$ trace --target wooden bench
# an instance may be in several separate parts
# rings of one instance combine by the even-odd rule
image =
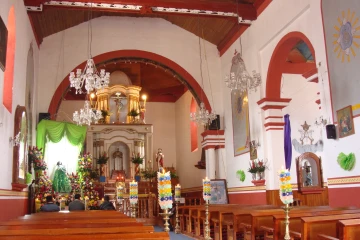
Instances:
[[[355,240],[360,238],[360,219],[352,219],[348,220],[340,220],[339,223],[339,239],[342,240]]]
[[[45,221],[47,225],[53,225],[66,223],[70,224],[89,223],[98,223],[102,224],[107,223],[113,224],[132,223],[136,223],[136,219],[134,218],[129,218],[109,219],[98,219],[90,218],[88,219],[54,219],[50,221],[49,221],[45,219],[37,219],[33,220],[29,219],[24,220],[24,219],[15,220],[11,220],[6,222],[0,222],[0,226],[22,225],[36,225],[41,223]]]
[[[155,232],[153,233],[135,233],[113,234],[89,234],[73,235],[51,236],[28,236],[27,235],[26,240],[78,240],[99,239],[113,240],[124,239],[150,239],[165,240],[169,240],[170,238],[168,233],[164,232]],[[4,237],[0,236],[0,240],[24,240],[24,236],[8,236]]]
[[[355,213],[353,214],[344,214],[327,216],[305,217],[301,218],[302,223],[301,224],[301,233],[292,231],[290,235],[296,239],[302,238],[302,240],[315,239],[317,238],[319,234],[323,234],[327,235],[331,237],[337,237],[337,224],[339,220],[353,219],[360,218],[360,213]]]

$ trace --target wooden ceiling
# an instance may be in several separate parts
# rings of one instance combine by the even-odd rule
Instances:
[[[216,45],[221,55],[233,44],[250,25],[242,23],[238,24],[238,18],[233,16],[226,16],[194,14],[187,14],[175,12],[158,12],[152,11],[153,7],[158,7],[207,11],[224,12],[234,15],[238,15],[244,20],[256,20],[258,16],[271,2],[271,0],[68,0],[65,2],[78,3],[83,3],[136,5],[141,6],[140,11],[134,11],[119,9],[107,9],[92,7],[92,18],[97,18],[103,16],[115,16],[140,17],[161,18],[174,24]],[[111,72],[118,70],[125,72],[133,82],[134,85],[140,85],[143,89],[143,93],[149,94],[149,101],[158,101],[175,102],[187,89],[183,82],[179,81],[179,77],[174,77],[173,73],[165,72],[163,69],[140,63],[128,63],[106,64],[106,70]],[[44,38],[56,33],[88,21],[89,19],[89,7],[58,6],[48,5],[49,0],[24,0],[25,7],[42,7],[42,11],[28,11],[28,13],[38,45],[40,45]],[[73,99],[84,99],[86,95],[75,95],[70,88],[64,98],[68,100]]]

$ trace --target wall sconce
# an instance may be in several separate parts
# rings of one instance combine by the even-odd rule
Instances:
[[[315,124],[314,122],[315,126],[322,126],[320,125],[326,126],[327,124],[327,120],[322,117],[324,116],[320,116],[319,121],[316,119],[315,120]]]
[[[19,133],[13,138],[11,137],[9,138],[9,142],[10,144],[13,143],[13,146],[19,146],[21,139],[21,132],[17,132]]]

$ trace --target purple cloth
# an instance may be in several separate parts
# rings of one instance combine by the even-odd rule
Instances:
[[[291,128],[290,123],[289,114],[286,114],[284,117],[285,126],[284,127],[284,147],[285,163],[285,167],[290,170],[291,166],[292,156],[292,152],[291,133]]]

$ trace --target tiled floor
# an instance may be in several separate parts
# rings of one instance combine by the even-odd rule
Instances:
[[[171,231],[169,232],[170,236],[170,239],[173,240],[191,240],[194,238],[191,238],[182,234],[175,234],[175,232]],[[158,226],[154,226],[155,232],[160,232],[164,231],[163,228],[162,228]]]

